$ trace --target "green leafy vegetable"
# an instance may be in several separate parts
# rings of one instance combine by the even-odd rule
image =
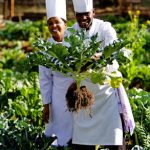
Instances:
[[[75,84],[73,84],[73,88],[69,87],[66,94],[66,98],[67,104],[69,111],[74,111],[78,112],[82,108],[86,109],[88,107],[91,111],[91,107],[94,102],[94,97],[93,93],[88,90],[85,86],[81,86],[81,82],[87,78],[89,78],[94,84],[98,83],[102,85],[102,84],[109,83],[113,88],[117,88],[122,81],[122,78],[118,74],[118,70],[111,67],[115,60],[119,58],[120,49],[124,47],[128,42],[120,40],[116,41],[111,45],[109,45],[104,48],[102,46],[102,42],[97,40],[97,34],[90,38],[86,36],[86,31],[84,30],[76,31],[71,28],[69,34],[64,39],[64,43],[55,43],[49,42],[40,38],[33,44],[36,49],[34,52],[29,54],[30,60],[38,65],[42,65],[46,67],[61,73],[68,77],[72,77],[75,81]],[[115,65],[118,65],[117,61]],[[98,56],[94,55],[98,54]]]
[[[74,78],[77,83],[78,87],[80,87],[80,85],[81,81],[87,78],[90,78],[92,82],[96,84],[97,83],[104,84],[104,82],[106,82],[108,75],[110,81],[111,77],[114,81],[114,75],[113,73],[113,77],[105,71],[106,67],[109,63],[111,65],[113,60],[116,59],[120,52],[121,51],[119,50],[129,43],[126,41],[120,40],[116,41],[112,44],[102,49],[102,42],[98,41],[97,40],[97,34],[93,36],[90,38],[86,36],[86,30],[76,31],[71,28],[69,29],[70,33],[70,36],[66,36],[64,40],[65,40],[65,44],[59,43],[60,44],[51,43],[41,38],[38,38],[36,42],[34,44],[35,51],[29,54],[29,57],[32,63],[34,63],[38,65],[42,65],[64,74],[66,76]],[[92,58],[96,52],[97,54],[97,52],[101,53],[100,59],[96,61],[92,59]],[[121,82],[120,77],[115,76],[116,83]],[[114,88],[116,88],[118,84],[115,84]],[[111,82],[110,86],[113,86],[112,82]]]

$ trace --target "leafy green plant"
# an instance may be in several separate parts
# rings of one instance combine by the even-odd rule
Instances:
[[[43,133],[43,127],[38,126],[34,126],[34,125],[30,123],[30,120],[23,117],[20,120],[14,117],[8,118],[7,113],[1,113],[0,120],[0,149],[2,150],[6,149],[11,150],[11,149],[18,150],[24,150],[31,149],[35,150],[44,149],[42,150],[48,149],[48,148],[53,140],[53,139],[45,137],[45,136]]]
[[[146,149],[147,150],[149,150],[150,146],[150,125],[149,127],[150,119],[150,93],[147,92],[141,89],[138,89],[134,88],[130,90],[129,89],[128,94],[129,98],[131,103],[134,116],[135,122],[136,122],[136,126],[134,134],[135,139],[134,141],[136,145],[140,145]]]
[[[11,116],[15,115],[15,117],[20,118],[25,117],[29,119],[31,119],[32,123],[35,124],[41,125],[42,123],[42,106],[39,88],[38,82],[38,78],[37,73],[32,73],[28,74],[31,77],[25,77],[27,78],[21,81],[16,81],[17,79],[12,82],[12,78],[8,78],[7,76],[6,81],[4,78],[1,80],[3,84],[2,91],[2,93],[0,93],[0,98],[1,102],[0,107],[1,105],[1,110],[6,109],[4,110],[9,110],[9,115]],[[7,109],[4,107],[8,106],[7,107]],[[11,82],[8,82],[9,81]]]
[[[68,47],[61,44],[57,44],[51,43],[40,38],[38,38],[37,42],[34,43],[34,47],[37,48],[35,52],[29,54],[30,61],[38,65],[42,65],[62,73],[66,76],[68,76],[74,78],[77,83],[78,88],[80,85],[81,80],[83,80],[87,78],[89,78],[95,83],[100,83],[102,84],[106,78],[106,76],[109,76],[110,78],[116,74],[110,75],[105,72],[105,68],[107,64],[111,64],[114,59],[117,59],[117,53],[118,55],[120,49],[126,45],[128,43],[123,41],[115,42],[111,45],[105,47],[104,50],[99,50],[103,47],[101,47],[101,42],[97,41],[96,42],[97,35],[94,35],[91,39],[86,37],[84,29],[79,32],[80,31],[75,31],[72,29],[69,30],[73,33],[68,37],[65,37],[65,41],[70,45]],[[95,61],[91,59],[97,51],[101,53],[100,59],[99,60]],[[102,78],[99,78],[101,74]],[[96,76],[97,74],[97,78],[95,78]]]
[[[6,40],[4,39],[13,40],[31,40],[29,39],[33,37],[33,34],[41,33],[43,36],[43,37],[47,38],[50,35],[48,30],[47,25],[45,20],[42,20],[34,22],[29,20],[27,20],[22,22],[17,22],[7,21],[6,24],[5,28],[0,30],[0,40]]]
[[[95,84],[97,83],[102,84],[106,82],[110,84],[114,88],[118,87],[122,79],[120,76],[117,76],[117,71],[107,72],[107,65],[112,64],[115,59],[122,60],[117,58],[119,53],[121,54],[120,49],[124,47],[128,42],[126,41],[118,41],[108,46],[103,49],[101,42],[97,40],[97,34],[89,38],[86,35],[86,30],[76,31],[73,28],[68,29],[71,33],[70,35],[65,37],[65,41],[67,46],[60,44],[51,43],[47,41],[40,38],[33,44],[36,50],[28,55],[31,62],[38,65],[42,65],[46,67],[61,73],[68,77],[70,77],[74,79],[77,86],[75,86],[77,91],[73,94],[66,94],[69,110],[77,111],[81,108],[85,108],[89,107],[93,104],[94,98],[93,94],[85,87],[80,87],[82,81],[88,78]],[[96,60],[92,58],[97,51],[100,55],[100,59]],[[72,95],[74,95],[74,98],[69,97]],[[123,55],[121,56],[126,58]],[[73,105],[72,103],[73,100]]]
[[[149,73],[150,69],[148,65],[149,63],[149,58],[150,56],[149,49],[144,49],[144,46],[147,44],[145,36],[149,34],[148,25],[149,27],[149,21],[146,22],[142,24],[140,24],[139,19],[140,12],[138,11],[137,11],[134,13],[130,11],[129,10],[129,15],[131,20],[128,24],[128,29],[130,29],[131,30],[127,30],[123,37],[129,39],[127,40],[132,41],[125,47],[132,50],[132,54],[133,56],[130,62],[126,65],[122,65],[120,68],[120,70],[125,78],[127,79],[126,82],[127,86],[129,86],[135,78],[141,78],[141,80],[144,80],[147,81],[142,83],[142,88],[143,88],[148,91],[149,91],[149,86],[150,77],[148,71]]]

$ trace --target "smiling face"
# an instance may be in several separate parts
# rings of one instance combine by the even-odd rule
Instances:
[[[92,24],[93,18],[95,14],[95,12],[96,11],[92,10],[89,12],[78,13],[76,12],[75,16],[76,14],[76,19],[80,27],[85,29],[88,30]]]
[[[58,17],[52,17],[50,18],[49,18],[47,22],[48,26],[48,28],[50,32],[51,33],[53,38],[54,38],[55,41],[60,42],[63,40],[64,34],[66,27],[66,22],[62,19]]]

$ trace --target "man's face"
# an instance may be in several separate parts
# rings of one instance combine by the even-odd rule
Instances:
[[[80,27],[85,29],[88,30],[92,24],[93,18],[95,14],[94,10],[89,11],[91,12],[86,12],[80,13],[76,12],[75,16],[76,14],[76,19]]]

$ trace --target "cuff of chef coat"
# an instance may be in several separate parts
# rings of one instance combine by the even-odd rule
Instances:
[[[51,104],[52,101],[49,99],[44,99],[43,97],[43,105],[46,104]]]

